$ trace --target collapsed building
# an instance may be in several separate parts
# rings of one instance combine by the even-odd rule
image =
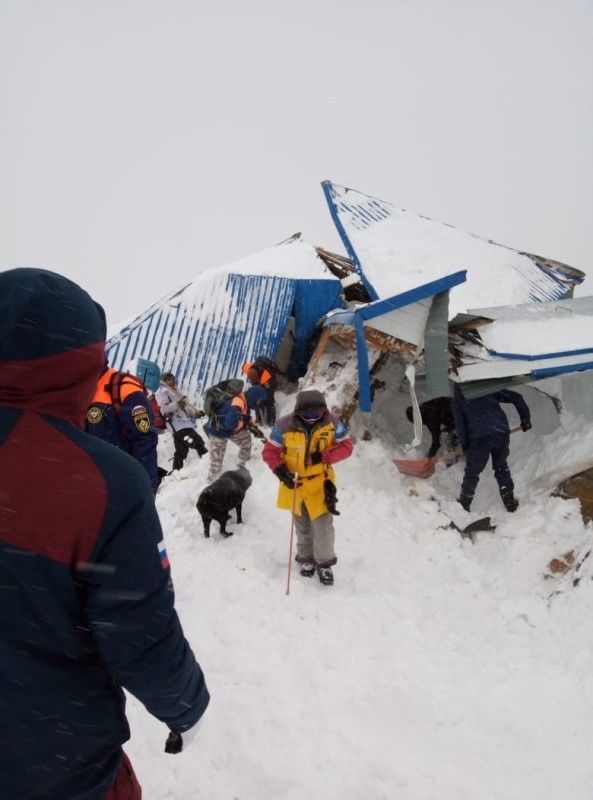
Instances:
[[[377,425],[390,432],[394,446],[410,439],[409,424],[401,419],[401,404],[450,393],[450,381],[458,383],[466,396],[478,396],[503,387],[522,387],[532,403],[542,401],[542,433],[553,429],[561,410],[592,415],[583,398],[589,395],[593,361],[593,298],[574,298],[575,288],[585,279],[582,271],[558,261],[510,248],[325,180],[322,185],[332,219],[345,247],[345,256],[306,243],[299,234],[247,258],[203,272],[120,327],[108,341],[108,357],[114,366],[125,369],[135,358],[149,359],[176,373],[180,387],[197,400],[212,383],[240,375],[242,363],[260,354],[276,358],[289,381],[324,389],[332,406],[349,419],[356,411],[370,436]],[[542,483],[557,483],[593,465],[567,463],[560,472],[537,476]],[[416,419],[413,444],[420,442],[421,422]],[[578,374],[587,376],[579,386]]]

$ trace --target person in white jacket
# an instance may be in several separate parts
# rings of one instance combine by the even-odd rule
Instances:
[[[196,409],[184,395],[178,390],[175,376],[170,372],[162,373],[160,386],[155,393],[155,397],[160,409],[168,424],[172,428],[175,447],[172,471],[181,470],[190,448],[196,450],[200,458],[208,452],[203,439],[195,429],[195,419],[204,416],[203,412]]]

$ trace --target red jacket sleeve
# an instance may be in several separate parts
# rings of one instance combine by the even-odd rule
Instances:
[[[322,452],[322,462],[326,464],[334,464],[349,457],[352,453],[353,449],[353,444],[351,438],[348,437],[334,444]]]
[[[265,444],[262,451],[262,457],[265,462],[272,471],[282,464],[284,462],[282,450],[282,447],[268,439]]]

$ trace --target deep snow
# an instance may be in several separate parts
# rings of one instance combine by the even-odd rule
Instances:
[[[212,697],[198,741],[178,757],[163,754],[166,730],[131,697],[128,708],[133,737],[127,747],[149,800],[334,800],[435,800],[589,800],[593,795],[593,614],[593,584],[589,575],[573,590],[571,577],[544,579],[548,560],[570,549],[585,550],[592,534],[582,523],[577,502],[549,496],[548,488],[530,489],[536,473],[549,474],[559,451],[577,443],[584,453],[593,453],[591,428],[578,417],[566,412],[559,427],[548,399],[527,390],[533,411],[534,430],[513,435],[511,463],[521,504],[515,515],[506,514],[497,496],[492,472],[487,468],[476,495],[475,511],[491,514],[499,525],[495,533],[479,534],[474,545],[451,530],[433,498],[455,498],[463,466],[439,467],[429,482],[403,477],[391,463],[395,444],[381,424],[380,403],[376,419],[363,422],[379,435],[369,441],[357,440],[353,457],[337,466],[340,516],[336,518],[338,564],[333,588],[293,572],[290,596],[285,596],[290,515],[275,508],[277,481],[260,458],[261,444],[255,440],[250,468],[254,481],[244,504],[244,525],[231,522],[234,537],[221,539],[215,522],[211,539],[205,539],[194,503],[205,482],[208,461],[191,452],[181,477],[168,477],[156,498],[171,561],[180,617],[205,672]],[[171,443],[167,434],[160,441],[162,464],[171,456]],[[234,467],[236,450],[230,443],[225,466]],[[361,433],[363,421],[354,417],[352,430]],[[404,421],[402,431],[411,438],[411,425]],[[285,397],[284,410],[291,409],[293,398]]]

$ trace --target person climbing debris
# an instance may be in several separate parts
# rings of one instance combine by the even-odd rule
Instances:
[[[515,512],[519,504],[514,494],[514,485],[507,461],[509,455],[510,431],[507,417],[499,404],[510,403],[514,405],[520,417],[522,431],[531,429],[530,411],[523,397],[515,391],[503,390],[473,399],[465,398],[457,383],[454,388],[452,407],[459,443],[466,452],[466,465],[458,501],[466,511],[470,510],[480,475],[491,457],[495,477],[504,506],[510,512]]]

